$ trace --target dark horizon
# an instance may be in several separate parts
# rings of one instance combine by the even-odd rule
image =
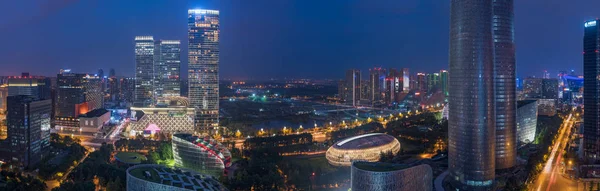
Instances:
[[[157,39],[173,39],[182,41],[182,65],[183,77],[187,72],[187,9],[197,8],[218,9],[221,13],[221,44],[220,79],[312,78],[319,79],[341,79],[346,69],[356,68],[361,70],[364,76],[372,67],[397,68],[409,68],[411,73],[424,72],[429,73],[448,68],[449,2],[433,0],[385,1],[377,5],[364,1],[270,1],[266,0],[250,1],[147,1],[77,1],[73,0],[51,1],[38,0],[33,2],[11,1],[1,8],[0,15],[7,19],[0,21],[0,36],[4,37],[6,46],[1,47],[0,76],[12,76],[27,72],[33,75],[55,76],[61,68],[71,68],[74,72],[95,73],[100,67],[107,74],[110,68],[114,68],[118,76],[134,76],[134,61],[133,40],[135,35],[152,35]],[[573,70],[581,75],[583,26],[584,21],[600,16],[595,10],[600,2],[591,0],[566,3],[558,0],[515,1],[515,31],[518,77],[539,76],[547,69],[553,77],[561,70]]]

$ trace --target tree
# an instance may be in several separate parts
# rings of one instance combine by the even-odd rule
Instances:
[[[169,142],[165,143],[161,143],[160,147],[159,148],[160,155],[163,160],[168,160],[173,159],[172,144]]]
[[[119,178],[117,178],[113,181],[109,181],[107,184],[107,188],[106,186],[107,191],[123,191],[125,186],[124,186]]]

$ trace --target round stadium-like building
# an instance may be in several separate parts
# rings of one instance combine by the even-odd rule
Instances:
[[[358,190],[370,191],[381,190],[408,191],[431,191],[433,188],[433,177],[432,168],[426,164],[415,165],[382,163],[358,162],[353,162],[351,169],[351,190]]]
[[[227,191],[227,189],[212,176],[199,173],[189,169],[181,168],[170,168],[162,165],[146,164],[142,164],[131,167],[127,169],[126,174],[127,183],[126,190],[129,191],[188,191],[190,190],[195,191]]]
[[[335,143],[334,145],[327,150],[326,157],[329,163],[335,166],[350,166],[353,161],[362,161],[375,162],[379,161],[381,153],[392,152],[395,156],[400,150],[400,144],[398,140],[392,136],[381,133],[372,133],[348,138]]]

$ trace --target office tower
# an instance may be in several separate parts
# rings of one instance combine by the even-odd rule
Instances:
[[[527,78],[523,80],[523,91],[524,93],[526,98],[541,98],[542,91],[543,87],[543,79],[539,78]]]
[[[373,103],[377,102],[381,102],[383,99],[384,92],[385,88],[385,84],[386,70],[381,68],[374,68],[369,70],[370,71],[369,76],[369,98]]]
[[[135,36],[135,59],[136,63],[135,84],[135,91],[134,106],[139,107],[145,107],[149,106],[153,104],[153,91],[154,59],[154,41],[152,36]]]
[[[86,75],[83,82],[85,95],[85,103],[86,101],[88,107],[87,111],[91,111],[97,109],[103,108],[104,104],[104,99],[103,98],[104,94],[102,88],[103,90],[104,79],[98,76],[92,76]]]
[[[361,77],[360,70],[351,69],[346,71],[345,81],[346,83],[346,89],[345,96],[346,102],[353,106],[357,106],[359,103],[361,91]]]
[[[114,68],[111,68],[109,71],[109,76],[107,77],[116,77],[116,73]]]
[[[341,103],[345,102],[346,98],[346,84],[345,80],[340,80],[337,82],[338,88],[338,96],[340,100]]]
[[[219,18],[219,10],[191,9],[188,12],[188,65],[188,87],[188,96],[190,100],[191,106],[196,108],[196,114],[195,123],[196,129],[205,133],[212,132],[208,130],[218,127],[219,121],[219,38],[220,31]]]
[[[410,90],[410,78],[409,69],[407,68],[402,68],[401,71],[401,88],[403,93],[408,93]]]
[[[50,79],[45,77],[39,76],[31,76],[27,73],[23,73],[21,76],[9,77],[7,81],[8,89],[8,96],[19,95],[27,95],[36,97],[40,99],[51,99],[51,84]]]
[[[155,42],[154,65],[154,89],[155,97],[181,96],[180,87],[180,40],[159,40]]]
[[[36,97],[23,95],[8,96],[7,117],[7,122],[8,138],[13,160],[16,160],[26,168],[35,166],[42,158],[44,150],[49,144],[51,121],[51,115],[52,105],[51,100],[40,100]]]
[[[544,70],[542,78],[545,79],[550,79],[550,73],[546,70]]]
[[[600,54],[598,48],[600,45],[600,30],[599,19],[596,19],[585,22],[584,27],[583,51],[584,87],[583,96],[585,109],[583,118],[584,124],[584,156],[596,162],[600,156],[600,142],[598,134],[600,134],[600,80],[597,78],[600,74]]]
[[[468,190],[491,189],[495,178],[495,137],[496,131],[495,124],[494,57],[494,49],[492,29],[493,7],[492,0],[451,0],[450,24],[449,71],[453,73],[453,77],[449,79],[449,132],[448,155],[449,175],[453,185],[458,188]]]
[[[121,78],[120,81],[120,95],[121,99],[126,101],[128,105],[129,105],[133,104],[135,97],[135,79],[133,78]]]
[[[358,100],[368,100],[369,103],[371,103],[369,99],[369,91],[371,91],[369,85],[369,81],[367,80],[361,80],[360,85],[360,99]]]
[[[416,86],[417,90],[421,92],[425,92],[427,89],[427,82],[426,75],[423,73],[417,73]]]
[[[78,125],[76,119],[78,115],[86,113],[88,111],[88,107],[86,101],[85,93],[86,79],[87,74],[77,74],[68,72],[62,72],[57,75],[57,83],[58,87],[57,92],[55,114],[55,120],[56,126],[74,127]]]
[[[440,77],[439,73],[433,73],[431,74],[427,74],[427,91],[433,91],[435,89],[439,88],[439,81]]]
[[[441,70],[440,73],[440,85],[442,92],[445,95],[443,96],[448,96],[448,71],[446,70]]]
[[[391,104],[395,102],[397,96],[400,92],[400,84],[399,73],[396,69],[392,68],[389,68],[387,76],[386,74],[385,83],[385,100],[386,104]]]
[[[514,36],[514,26],[513,28],[514,19],[513,0],[493,0],[493,7],[492,26],[495,75],[494,78],[495,82],[496,132],[496,169],[507,169],[516,165],[517,146],[516,107],[516,66]]]
[[[544,99],[553,99],[558,100],[559,90],[559,80],[557,79],[543,79],[542,81],[541,98]]]

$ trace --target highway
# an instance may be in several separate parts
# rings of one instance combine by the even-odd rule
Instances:
[[[558,137],[553,146],[549,157],[542,171],[536,181],[533,188],[537,191],[577,191],[577,182],[574,180],[568,179],[562,176],[560,170],[560,165],[563,151],[569,139],[570,134],[572,129],[575,122],[572,118],[572,114],[571,113],[563,123],[559,129],[559,133]]]

